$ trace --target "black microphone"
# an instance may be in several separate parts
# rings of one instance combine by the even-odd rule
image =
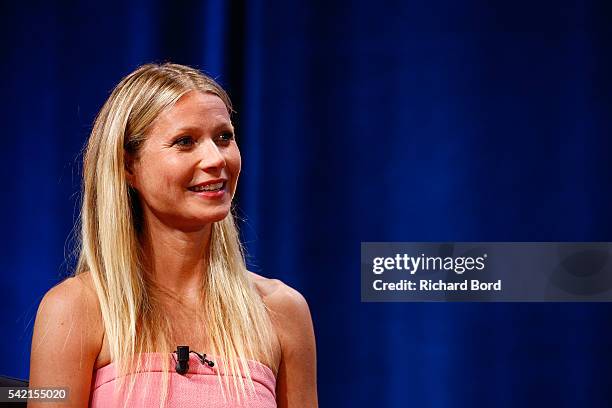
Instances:
[[[189,346],[177,346],[176,355],[177,353],[177,358],[176,365],[175,369],[177,373],[183,375],[187,373],[189,369],[189,359],[190,353],[195,353],[201,362],[201,363],[207,365],[212,368],[216,364],[212,361],[207,359],[207,354],[201,354],[197,352],[189,350]]]
[[[182,375],[188,372],[189,366],[189,356],[190,352],[189,350],[189,346],[177,346],[177,351],[176,349],[177,357],[176,372]]]
[[[204,354],[203,355],[197,352],[193,351],[190,352],[193,353],[197,355],[202,363],[203,364],[205,364],[212,368],[213,366],[214,368],[214,362],[206,358],[206,356],[208,355]]]

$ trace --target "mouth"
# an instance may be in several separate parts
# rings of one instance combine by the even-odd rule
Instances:
[[[219,181],[219,182],[189,187],[187,189],[193,192],[212,192],[210,193],[218,192],[225,189],[226,183],[226,181]]]

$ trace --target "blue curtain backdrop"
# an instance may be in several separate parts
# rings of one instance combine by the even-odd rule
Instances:
[[[69,236],[77,213],[81,152],[98,109],[120,78],[142,63],[172,61],[196,66],[217,78],[229,91],[237,105],[238,138],[244,165],[238,198],[251,269],[295,286],[309,300],[317,336],[319,390],[321,407],[426,407],[609,406],[612,400],[611,379],[612,307],[608,304],[361,304],[359,284],[360,241],[612,241],[612,172],[611,163],[612,64],[611,7],[606,1],[362,1],[273,1],[211,2],[2,2],[2,179],[2,217],[0,373],[27,378],[33,318],[42,295],[69,271]]]

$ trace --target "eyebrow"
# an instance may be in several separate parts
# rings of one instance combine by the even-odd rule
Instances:
[[[213,133],[224,130],[228,130],[234,133],[234,128],[231,122],[219,122],[212,126]],[[202,131],[202,127],[198,126],[184,126],[173,131],[175,134],[187,132],[194,132],[198,133]]]

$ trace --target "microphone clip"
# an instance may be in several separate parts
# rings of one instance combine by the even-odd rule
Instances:
[[[176,355],[177,353],[177,359],[175,369],[177,373],[183,375],[187,373],[189,369],[189,357],[192,352],[196,355],[203,365],[207,365],[209,367],[214,367],[214,362],[208,359],[206,354],[201,354],[197,352],[189,350],[189,346],[177,346]]]
[[[189,356],[190,352],[189,350],[189,346],[177,346],[176,355],[177,353],[177,360],[175,369],[177,373],[183,375],[188,372],[189,368]]]
[[[190,352],[196,354],[200,360],[202,364],[207,365],[212,368],[215,365],[213,361],[209,360],[206,357],[208,356],[205,354],[201,354],[197,352],[193,351]]]

